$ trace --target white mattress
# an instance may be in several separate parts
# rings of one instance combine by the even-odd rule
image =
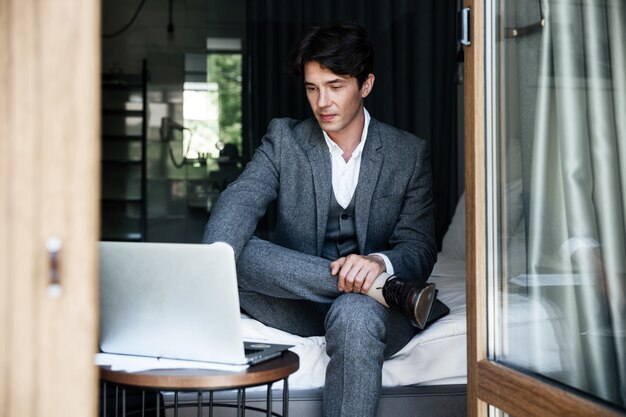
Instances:
[[[419,333],[400,351],[383,364],[383,386],[457,384],[465,384],[467,367],[466,362],[466,305],[465,278],[465,262],[447,259],[440,256],[429,281],[435,282],[439,291],[439,298],[450,307],[450,314],[437,321],[424,331]],[[291,350],[300,356],[300,369],[289,378],[290,389],[306,389],[324,386],[325,370],[329,360],[325,352],[325,339],[321,336],[304,338],[268,327],[249,317],[243,317],[243,335],[246,340],[265,341],[295,345]]]

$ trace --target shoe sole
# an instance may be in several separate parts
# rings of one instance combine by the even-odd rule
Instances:
[[[413,304],[415,305],[413,317],[414,317],[413,325],[421,330],[425,329],[430,312],[435,300],[436,291],[436,287],[434,283],[430,283],[418,293],[416,302]]]

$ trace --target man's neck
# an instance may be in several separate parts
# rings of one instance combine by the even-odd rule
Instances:
[[[360,114],[352,125],[345,128],[338,132],[326,132],[328,136],[343,152],[343,157],[346,162],[351,158],[353,152],[359,145],[363,131],[365,118],[363,109]]]

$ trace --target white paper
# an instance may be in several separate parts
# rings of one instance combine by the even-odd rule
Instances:
[[[192,361],[147,357],[139,356],[99,353],[94,356],[95,364],[99,366],[110,366],[112,371],[139,372],[150,370],[167,369],[195,369],[220,370],[234,372],[240,372],[248,368],[249,365],[234,365],[208,362]]]

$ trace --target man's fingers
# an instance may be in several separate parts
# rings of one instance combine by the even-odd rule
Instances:
[[[376,258],[367,256],[355,255],[349,255],[346,257],[342,257],[331,263],[331,274],[337,276],[338,280],[337,284],[339,291],[346,292],[359,292],[364,294],[368,292],[373,282],[384,269],[380,265]]]
[[[346,278],[346,282],[351,283],[351,292],[360,292],[363,284],[366,278],[367,272],[363,264],[357,264],[352,267]]]
[[[339,291],[349,292],[351,287],[351,285],[347,286],[346,283],[346,277],[349,272],[351,268],[352,264],[348,262],[348,257],[342,257],[331,263],[331,274],[337,276],[338,280],[337,284]]]
[[[345,263],[346,261],[346,257],[342,257],[330,263],[331,271],[331,275],[337,275],[341,268]]]
[[[371,270],[368,272],[360,291],[363,294],[367,294],[376,279],[380,274],[378,273],[374,270]]]
[[[360,287],[360,282],[359,278],[360,266],[357,264],[349,263],[349,269],[344,265],[340,273],[341,276],[344,272],[344,269],[346,269],[345,276],[345,292],[357,292]]]

